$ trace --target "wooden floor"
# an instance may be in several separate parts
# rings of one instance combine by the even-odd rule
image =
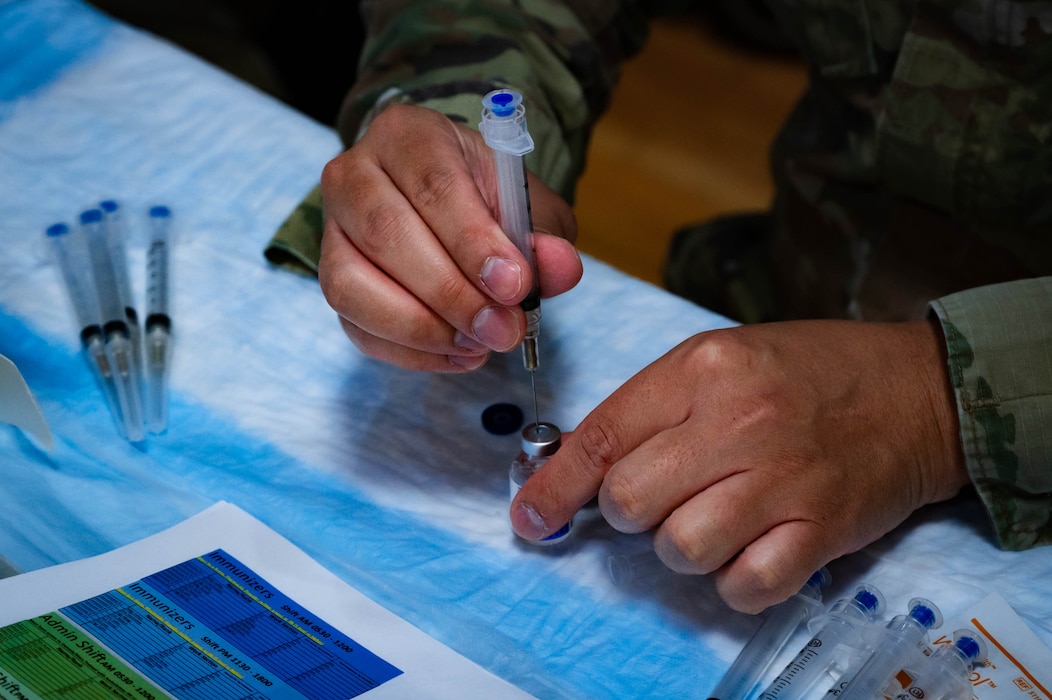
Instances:
[[[723,41],[702,22],[658,22],[644,51],[629,63],[610,109],[596,128],[585,175],[579,185],[576,208],[580,249],[637,277],[659,284],[661,265],[670,235],[681,225],[704,220],[720,213],[765,208],[772,194],[766,154],[773,137],[804,88],[806,78],[803,66],[792,58],[759,52]]]

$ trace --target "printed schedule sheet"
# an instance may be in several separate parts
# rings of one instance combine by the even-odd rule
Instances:
[[[287,541],[234,506],[224,502],[160,534],[103,555],[0,581],[0,625],[0,699],[32,699],[61,696],[84,698],[233,698],[307,700],[366,697],[530,697],[460,656],[347,586]],[[186,558],[177,553],[208,539],[224,541],[223,545]],[[153,571],[110,586],[106,581],[143,567]],[[14,609],[37,610],[32,616],[11,620]],[[107,589],[83,598],[84,592],[100,585]],[[153,570],[160,558],[178,560]],[[76,600],[51,606],[64,598]]]

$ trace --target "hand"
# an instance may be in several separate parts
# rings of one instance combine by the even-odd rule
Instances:
[[[628,534],[656,528],[654,549],[667,566],[680,573],[714,574],[718,593],[734,609],[755,613],[794,594],[817,568],[884,535],[922,505],[952,497],[968,481],[958,436],[957,412],[947,373],[941,330],[934,321],[887,324],[840,321],[803,321],[742,327],[697,334],[643,370],[596,408],[564,442],[564,446],[525,484],[511,506],[514,529],[528,539],[539,539],[565,522],[598,492],[601,512],[613,527]]]
[[[496,176],[492,155],[479,134],[427,108],[395,104],[377,116],[359,143],[329,163],[321,176],[325,221],[319,270],[320,285],[329,304],[335,309],[349,338],[363,353],[407,368],[434,371],[466,371],[483,365],[490,350],[507,351],[522,342],[526,318],[518,305],[533,284],[527,262],[499,227]],[[535,235],[534,239],[542,296],[553,296],[572,288],[582,276],[581,262],[573,246],[577,226],[567,203],[531,174],[529,183]]]

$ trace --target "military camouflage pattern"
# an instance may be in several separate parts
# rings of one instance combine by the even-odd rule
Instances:
[[[349,95],[340,117],[339,130],[348,141],[382,92],[395,85],[405,94],[403,100],[432,107],[463,123],[474,126],[479,122],[481,96],[496,88],[515,87],[530,106],[529,119],[531,136],[547,146],[527,156],[527,165],[571,202],[575,181],[582,171],[588,138],[596,116],[607,107],[623,61],[642,46],[648,32],[642,2],[597,2],[593,0],[531,0],[496,2],[492,0],[441,0],[422,2],[407,0],[363,0],[361,7],[368,31],[357,83]]]
[[[770,7],[812,66],[812,82],[774,145],[770,159],[778,191],[760,245],[734,243],[726,225],[705,228],[678,241],[667,271],[670,285],[703,303],[730,298],[749,320],[826,317],[889,320],[920,318],[934,310],[945,328],[968,468],[1005,548],[1018,548],[1048,542],[1052,465],[1052,370],[1045,350],[1052,346],[1052,99],[1052,4],[1044,0],[767,0]],[[397,86],[397,99],[433,107],[471,126],[478,122],[480,96],[494,87],[514,86],[525,94],[536,148],[527,165],[571,202],[593,124],[607,105],[623,61],[643,44],[646,17],[660,10],[659,4],[628,0],[369,0],[363,4],[369,33],[357,84],[344,105],[339,128],[349,145],[384,91]],[[321,232],[300,227],[284,241],[315,239]]]
[[[951,379],[960,409],[962,443],[973,483],[990,512],[1001,546],[1012,550],[1052,542],[1052,471],[1048,457],[1052,454],[1052,423],[1049,411],[1052,392],[1052,321],[1049,311],[1049,300],[1052,296],[1052,278],[1047,277],[990,286],[984,289],[985,305],[975,305],[971,291],[947,296],[931,304],[942,322],[947,343]]]
[[[323,228],[323,213],[320,187],[316,186],[287,218],[269,242],[264,252],[266,258],[271,263],[302,274],[316,275],[320,251],[321,232]]]

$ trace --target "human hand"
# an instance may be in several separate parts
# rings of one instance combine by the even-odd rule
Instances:
[[[319,273],[322,292],[338,314],[347,336],[365,354],[411,369],[453,372],[474,369],[485,363],[490,350],[507,351],[520,343],[525,331],[525,317],[518,304],[531,289],[531,272],[524,258],[500,228],[496,176],[492,155],[479,134],[427,108],[395,104],[380,113],[359,143],[327,164],[321,180],[325,217]],[[581,261],[572,244],[576,236],[576,223],[567,202],[531,174],[529,180],[535,237],[534,242],[542,296],[553,296],[572,288],[582,276]]]
[[[839,321],[804,321],[739,327],[695,335],[637,374],[586,417],[555,455],[522,487],[511,507],[514,530],[527,539],[539,539],[561,525],[598,492],[601,512],[614,529],[633,534],[656,527],[654,547],[667,566],[680,573],[714,574],[718,593],[733,609],[755,613],[792,595],[821,565],[880,538],[922,505],[952,497],[969,481],[959,443],[957,414],[946,368],[941,330],[934,321],[886,324]]]

